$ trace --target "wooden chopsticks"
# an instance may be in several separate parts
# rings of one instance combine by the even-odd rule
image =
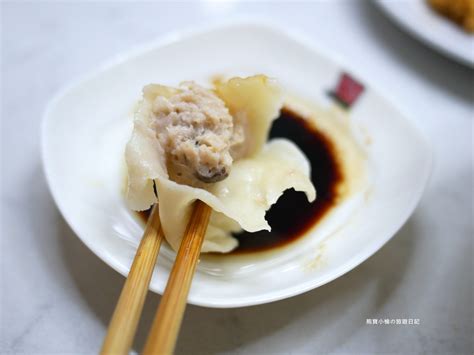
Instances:
[[[207,228],[211,212],[211,208],[204,203],[198,200],[195,204],[193,212],[182,241],[164,293],[147,339],[143,354],[171,354],[174,349],[184,312],[191,283],[199,257],[202,245]]]
[[[135,256],[129,273],[123,288],[114,312],[101,350],[101,354],[127,354],[132,344],[138,323],[143,307],[151,278],[157,258],[161,243],[164,237],[159,218],[158,205],[154,205],[146,226],[145,231]]]
[[[187,302],[187,298],[198,260],[212,209],[198,199],[194,204],[194,208],[181,243],[175,262],[145,345],[144,354],[171,354],[174,349]],[[149,218],[143,237],[136,254],[129,274],[114,312],[102,349],[100,354],[127,354],[132,344],[156,260],[163,236],[159,220],[158,207],[155,205]]]

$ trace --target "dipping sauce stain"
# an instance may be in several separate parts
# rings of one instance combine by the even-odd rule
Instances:
[[[266,214],[266,218],[273,231],[261,231],[252,233],[244,232],[233,235],[239,242],[239,246],[229,254],[241,254],[268,250],[286,245],[301,237],[321,220],[338,201],[338,186],[343,183],[342,170],[337,158],[335,148],[332,142],[310,122],[297,113],[288,108],[283,108],[278,119],[274,121],[270,134],[270,138],[287,138],[296,144],[303,152],[310,162],[311,168],[311,179],[317,191],[317,199],[312,203],[308,202],[306,196],[303,192],[297,192],[292,189],[285,191],[278,201]],[[147,221],[150,211],[138,212],[143,221]]]

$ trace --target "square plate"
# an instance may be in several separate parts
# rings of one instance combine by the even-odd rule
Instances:
[[[50,103],[44,117],[42,135],[42,155],[45,172],[52,194],[63,216],[82,241],[101,259],[123,275],[127,274],[143,229],[138,217],[126,207],[124,197],[125,180],[124,147],[131,133],[133,110],[144,85],[153,82],[174,86],[184,80],[208,81],[215,74],[243,76],[261,73],[277,78],[285,89],[321,106],[333,106],[333,101],[327,94],[334,86],[341,73],[347,69],[300,37],[295,37],[267,24],[240,21],[230,24],[175,35],[124,54],[92,75],[62,91]],[[210,307],[239,307],[264,303],[296,295],[320,286],[348,272],[381,248],[397,231],[412,213],[421,196],[431,169],[431,154],[425,141],[397,109],[365,83],[365,92],[351,111],[351,120],[364,129],[374,142],[367,148],[368,161],[371,168],[370,194],[366,194],[349,220],[341,218],[344,208],[312,231],[310,235],[278,251],[246,257],[220,257],[220,264],[204,258],[198,267],[189,296],[189,303]],[[150,289],[161,294],[164,289],[173,257],[169,249],[162,247],[151,283]]]

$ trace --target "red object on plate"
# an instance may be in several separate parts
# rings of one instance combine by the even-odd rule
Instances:
[[[347,73],[343,73],[339,79],[338,85],[335,92],[333,92],[333,96],[339,101],[345,105],[349,107],[353,104],[364,90],[364,86],[353,78]]]

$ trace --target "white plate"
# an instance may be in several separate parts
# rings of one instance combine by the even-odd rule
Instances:
[[[279,79],[284,87],[324,106],[333,103],[327,94],[334,86],[341,72],[341,67],[305,41],[298,40],[268,25],[244,22],[238,22],[229,25],[198,30],[174,36],[126,54],[81,82],[65,90],[52,100],[45,115],[42,136],[42,148],[44,168],[52,194],[65,219],[83,242],[100,258],[123,275],[127,274],[143,229],[136,216],[126,208],[122,192],[124,171],[123,150],[131,131],[133,106],[139,97],[143,85],[152,82],[174,85],[185,79],[205,80],[214,74],[246,75],[264,73]],[[221,258],[220,264],[206,260],[200,263],[189,297],[189,303],[211,307],[237,307],[264,303],[296,295],[320,286],[344,274],[365,260],[385,244],[405,222],[419,201],[431,168],[431,154],[425,142],[417,132],[395,108],[370,88],[368,87],[351,112],[353,122],[365,127],[373,142],[367,150],[373,173],[371,193],[363,198],[363,204],[347,223],[342,223],[343,209],[313,230],[311,235],[279,252],[274,252],[264,257]],[[170,250],[162,249],[150,287],[159,294],[163,291],[171,263]]]
[[[426,0],[413,0],[409,1],[393,0],[376,0],[376,2],[385,13],[405,30],[435,49],[454,59],[470,66],[474,68],[474,35],[466,33],[461,27],[447,18],[438,14],[428,5]]]

